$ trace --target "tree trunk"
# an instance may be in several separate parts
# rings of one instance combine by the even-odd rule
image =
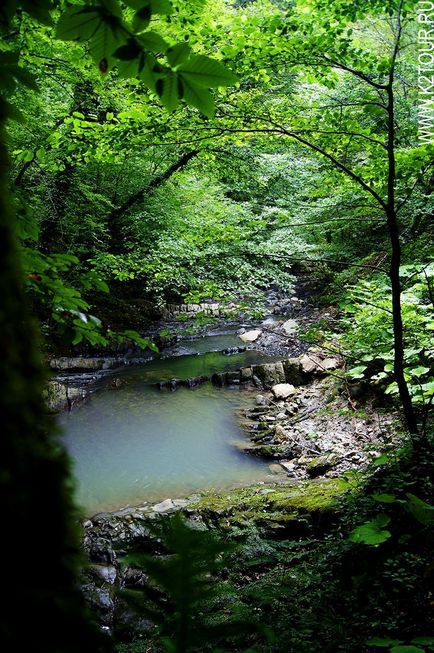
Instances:
[[[6,103],[0,98],[0,295],[2,299],[0,311],[0,359],[2,363],[0,399],[0,412],[2,423],[0,466],[1,513],[5,531],[0,543],[4,594],[0,632],[0,647],[5,651],[43,651],[47,653],[95,653],[102,650],[100,638],[87,619],[78,585],[79,537],[77,525],[77,513],[72,501],[68,459],[58,442],[55,428],[45,409],[42,393],[45,381],[37,331],[29,313],[23,288],[23,276],[15,234],[15,218],[8,192],[8,176],[9,166],[5,143]]]
[[[388,143],[387,147],[388,155],[388,197],[386,209],[387,222],[392,252],[389,273],[391,283],[394,345],[394,373],[408,430],[412,435],[417,435],[418,431],[417,421],[407,383],[404,376],[404,330],[402,317],[400,267],[401,263],[401,247],[395,197],[396,172],[395,149],[395,116],[393,82],[393,71],[392,71],[390,83],[387,89],[388,99]]]
[[[108,226],[111,236],[111,245],[109,249],[111,253],[119,253],[122,249],[122,237],[120,219],[129,209],[139,202],[143,201],[144,197],[154,191],[166,181],[174,174],[188,164],[190,160],[199,154],[199,150],[194,150],[184,154],[167,169],[166,171],[155,177],[143,188],[132,195],[120,206],[114,209],[108,217]]]

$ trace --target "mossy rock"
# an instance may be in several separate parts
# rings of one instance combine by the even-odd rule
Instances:
[[[193,508],[206,519],[217,522],[222,526],[229,526],[254,524],[260,526],[284,525],[287,529],[292,524],[297,532],[300,526],[319,521],[321,515],[334,513],[337,507],[337,499],[344,491],[342,483],[337,478],[321,482],[312,481],[289,486],[285,485],[257,486],[234,490],[225,494],[205,493]]]
[[[335,454],[328,454],[330,455],[319,456],[310,461],[306,468],[308,475],[312,478],[314,478],[322,475],[333,468],[339,461],[339,457]]]

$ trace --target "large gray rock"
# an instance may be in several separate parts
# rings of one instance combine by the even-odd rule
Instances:
[[[258,329],[256,330],[249,331],[247,332],[239,335],[239,338],[244,342],[255,342],[262,335],[262,331]]]
[[[167,499],[153,506],[152,509],[155,512],[161,514],[169,512],[177,509],[177,507],[172,500],[173,499]]]
[[[275,363],[270,363],[258,365],[253,368],[255,374],[261,381],[266,388],[270,388],[277,384],[281,383],[285,383],[286,379],[283,363],[279,361]]]
[[[117,570],[113,565],[109,565],[93,564],[90,569],[100,578],[105,582],[110,584],[114,584],[117,576]]]
[[[340,367],[340,360],[336,357],[327,357],[316,352],[311,352],[309,351],[300,358],[300,366],[303,373],[310,375],[324,375],[329,371],[334,370]]]
[[[97,358],[75,357],[61,357],[50,360],[50,365],[51,369],[58,370],[74,370],[91,371],[112,369],[123,365],[124,361],[122,359],[114,358]]]
[[[250,366],[246,368],[241,368],[239,372],[240,374],[240,381],[244,382],[248,381],[251,381],[253,376],[253,370]]]
[[[282,383],[276,385],[272,387],[272,392],[276,399],[286,399],[296,393],[296,389],[293,385],[286,383]]]
[[[297,321],[293,319],[289,319],[282,324],[282,328],[287,335],[293,335],[297,332],[298,326],[298,325]]]
[[[59,412],[71,409],[74,405],[78,404],[86,398],[89,394],[87,390],[83,388],[69,386],[63,383],[51,379],[44,390],[44,397],[47,408],[50,412]]]
[[[328,471],[335,467],[339,460],[338,456],[334,452],[327,455],[319,456],[308,463],[306,470],[310,478],[315,478],[323,475]]]

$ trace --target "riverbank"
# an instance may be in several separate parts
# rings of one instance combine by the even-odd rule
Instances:
[[[155,596],[170,602],[170,591],[161,587],[144,560],[153,558],[163,565],[171,551],[166,539],[173,517],[180,514],[192,532],[208,533],[238,547],[238,553],[228,559],[224,572],[213,576],[214,583],[232,587],[232,599],[212,606],[213,616],[201,614],[196,619],[220,619],[222,624],[231,619],[233,608],[247,614],[252,627],[249,634],[243,636],[241,650],[232,638],[223,638],[223,651],[242,651],[249,643],[261,652],[294,650],[311,653],[313,649],[303,648],[303,632],[329,602],[336,604],[342,591],[340,565],[347,565],[348,550],[362,569],[364,562],[362,548],[353,550],[348,538],[354,527],[376,514],[371,499],[353,513],[353,499],[368,482],[378,492],[389,492],[383,469],[398,444],[404,444],[396,417],[382,404],[379,397],[346,380],[344,360],[328,352],[312,348],[296,335],[310,326],[319,315],[332,321],[336,318],[333,309],[313,309],[298,298],[285,306],[279,305],[260,323],[233,324],[224,347],[219,343],[218,364],[229,363],[227,370],[182,376],[170,364],[165,378],[153,377],[154,389],[170,398],[174,393],[193,392],[209,383],[242,394],[248,404],[237,409],[237,420],[248,439],[231,443],[245,455],[267,461],[272,477],[219,490],[204,490],[189,494],[167,494],[158,501],[143,501],[120,510],[99,513],[83,519],[83,544],[89,563],[83,574],[83,588],[86,599],[101,628],[113,637],[119,653],[135,653],[145,647],[147,651],[160,652],[159,616],[149,617]],[[119,359],[98,359],[97,368],[84,371],[71,362],[65,363],[67,379],[83,374],[93,378],[90,394],[109,385],[112,393],[125,388],[122,370],[137,368],[152,372],[152,360],[144,364],[129,357],[118,366]],[[369,612],[355,600],[361,626],[348,634],[342,649],[331,625],[318,630],[319,651],[329,639],[335,642],[333,650],[368,652],[367,633],[374,635],[379,631],[370,629]],[[202,361],[208,337],[197,336],[181,340],[164,349],[160,359],[185,365],[187,359]],[[236,361],[247,353],[271,353],[271,360],[236,366]],[[278,644],[271,645],[253,624],[264,622],[275,630]],[[308,647],[315,638],[309,634]]]

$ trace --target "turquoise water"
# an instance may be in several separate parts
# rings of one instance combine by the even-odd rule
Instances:
[[[267,360],[263,355],[249,351],[233,356],[211,353],[154,361],[146,365],[121,371],[122,386],[116,388],[108,386],[93,395],[89,402],[60,418],[64,433],[64,440],[74,462],[79,502],[88,514],[141,503],[185,496],[197,490],[208,488],[222,488],[263,479],[270,473],[265,463],[238,450],[233,442],[247,439],[237,423],[236,410],[252,401],[251,396],[237,389],[217,388],[208,383],[194,390],[181,387],[175,392],[159,391],[154,384],[158,380],[174,378],[187,378],[224,369],[235,369],[241,365]]]

